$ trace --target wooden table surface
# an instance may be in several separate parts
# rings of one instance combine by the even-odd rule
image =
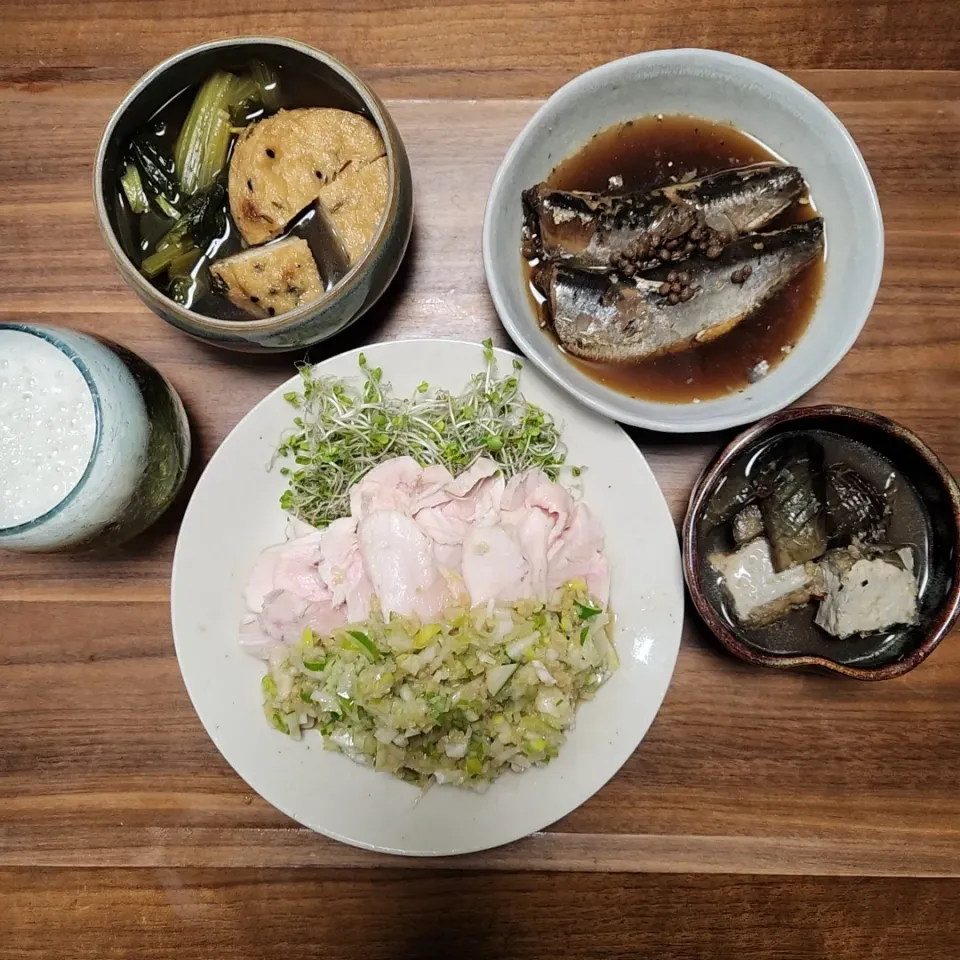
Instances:
[[[749,668],[722,654],[690,613],[673,684],[648,736],[617,777],[589,802],[545,833],[504,849],[443,863],[390,859],[348,848],[301,829],[252,793],[223,761],[190,707],[174,656],[168,613],[169,571],[182,501],[150,533],[126,548],[94,560],[0,555],[0,957],[22,958],[358,958],[486,957],[923,958],[960,956],[960,638],[954,636],[908,678],[876,685]],[[197,440],[192,480],[239,417],[289,373],[293,358],[236,357],[194,343],[159,321],[123,286],[99,239],[91,202],[91,165],[100,130],[128,85],[157,60],[193,42],[245,32],[287,35],[324,48],[352,65],[389,101],[413,162],[418,214],[410,255],[392,291],[358,330],[312,352],[314,360],[366,341],[431,336],[506,341],[485,290],[479,231],[487,188],[504,151],[543,97],[581,70],[628,53],[665,46],[710,46],[761,59],[787,72],[828,102],[857,140],[876,180],[887,229],[887,266],[875,309],[859,342],[835,372],[805,399],[867,406],[914,428],[960,474],[960,4],[953,0],[872,3],[834,0],[691,0],[682,7],[650,0],[560,0],[253,3],[112,0],[9,2],[0,2],[0,318],[62,324],[118,339],[157,365],[181,391]],[[673,438],[636,433],[679,521],[692,482],[723,436]]]

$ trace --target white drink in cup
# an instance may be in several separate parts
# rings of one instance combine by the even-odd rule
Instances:
[[[0,549],[44,551],[75,549],[119,543],[139,533],[157,519],[175,497],[185,476],[190,450],[189,430],[182,404],[170,384],[145,361],[121,347],[93,337],[59,328],[0,323]]]

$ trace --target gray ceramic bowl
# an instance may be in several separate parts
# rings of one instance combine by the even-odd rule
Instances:
[[[482,231],[486,279],[499,316],[513,341],[542,371],[585,404],[619,422],[666,432],[695,432],[724,429],[751,422],[787,406],[820,381],[852,347],[872,307],[881,277],[883,258],[883,226],[874,185],[857,146],[839,120],[821,101],[789,78],[759,63],[715,50],[680,49],[645,52],[602,65],[579,76],[555,92],[535,114],[510,147],[491,185]],[[659,113],[693,115],[732,124],[802,171],[825,221],[828,252],[823,287],[812,319],[793,351],[764,378],[738,392],[695,403],[668,403],[632,397],[599,382],[572,364],[541,327],[529,295],[529,283],[520,252],[522,218],[521,191],[546,178],[558,163],[574,154],[598,132],[625,121]]]
[[[272,38],[248,37],[206,43],[181,52],[152,69],[128,93],[109,121],[98,149],[94,179],[95,204],[102,233],[126,283],[161,318],[185,332],[212,345],[243,352],[278,352],[302,349],[333,336],[353,323],[382,295],[399,268],[409,242],[413,218],[413,193],[409,162],[397,128],[381,100],[339,61],[320,51],[294,41]],[[215,319],[178,305],[146,280],[125,252],[118,238],[120,212],[116,189],[118,167],[125,143],[158,109],[181,90],[199,83],[216,68],[237,68],[257,57],[316,83],[316,106],[333,106],[361,113],[377,124],[386,146],[390,175],[389,202],[377,234],[368,251],[331,292],[315,302],[273,318],[244,321]]]
[[[693,603],[710,630],[727,649],[740,658],[756,665],[779,668],[814,668],[862,680],[883,680],[903,675],[921,663],[949,633],[960,615],[960,488],[943,463],[914,433],[887,418],[856,408],[826,405],[793,409],[768,417],[744,431],[719,453],[699,478],[692,494],[683,529],[684,572]],[[916,519],[901,526],[900,536],[895,534],[896,514],[891,522],[891,539],[898,544],[912,543],[919,552],[920,597],[918,623],[871,635],[838,640],[812,627],[812,610],[796,611],[783,620],[787,628],[743,629],[727,616],[703,554],[708,553],[708,534],[702,522],[706,505],[721,488],[730,469],[778,436],[809,431],[832,436],[847,460],[860,447],[880,456],[901,483],[911,487],[918,506]],[[860,469],[855,459],[848,461]]]

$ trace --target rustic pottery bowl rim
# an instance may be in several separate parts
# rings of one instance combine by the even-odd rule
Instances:
[[[902,676],[923,662],[951,630],[960,615],[960,487],[950,472],[928,445],[909,429],[880,414],[846,405],[824,404],[787,409],[769,416],[750,426],[717,452],[697,480],[691,493],[682,529],[682,547],[684,575],[693,604],[708,628],[724,647],[740,659],[756,665],[781,669],[818,668],[860,680],[883,680]],[[717,613],[705,594],[700,577],[698,521],[707,498],[716,482],[743,451],[776,428],[792,422],[832,417],[845,419],[882,430],[908,445],[935,473],[947,492],[952,506],[953,532],[953,571],[947,596],[927,629],[922,643],[901,660],[873,669],[845,665],[826,657],[803,654],[774,654],[762,653],[742,641]]]
[[[111,222],[104,195],[102,173],[113,135],[118,123],[140,95],[151,86],[162,82],[169,69],[198,55],[219,50],[228,52],[236,48],[259,45],[284,47],[316,61],[339,75],[360,98],[374,121],[384,141],[390,177],[390,190],[387,205],[375,235],[364,254],[331,291],[320,298],[278,316],[240,321],[245,332],[257,335],[271,335],[295,328],[305,320],[343,300],[357,288],[376,259],[389,233],[389,227],[396,215],[401,186],[397,168],[397,149],[387,109],[373,90],[340,60],[313,46],[285,37],[261,35],[244,35],[199,43],[174,53],[144,73],[128,91],[111,115],[100,139],[93,170],[96,215],[102,236],[117,264],[122,278],[148,305],[152,299],[159,300],[175,319],[174,325],[196,336],[224,334],[236,331],[238,321],[215,318],[181,306],[143,276],[121,245]],[[400,269],[401,256],[394,267],[393,275]]]

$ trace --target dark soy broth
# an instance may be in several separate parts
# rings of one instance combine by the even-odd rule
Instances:
[[[321,81],[308,75],[284,69],[281,65],[270,63],[276,77],[281,110],[305,107],[335,107],[357,113],[365,113]],[[131,212],[118,179],[116,186],[118,216],[118,235],[121,245],[134,264],[139,266],[148,247],[163,235],[172,223],[153,211],[142,217]],[[279,236],[262,245],[266,247],[292,235],[308,241],[327,291],[341,278],[329,261],[329,238],[312,208],[298,215]],[[158,134],[157,139],[171,155],[175,142],[200,85],[193,85],[180,91],[155,113],[143,127]],[[197,285],[197,296],[189,305],[190,309],[207,316],[225,320],[250,321],[251,317],[224,297],[212,292],[207,278]],[[204,257],[192,275],[205,274],[210,262],[238,253],[247,247],[230,217],[228,204],[225,230],[210,257]],[[222,68],[242,74],[249,65],[242,61]],[[252,123],[268,114],[259,112],[249,115]],[[236,138],[233,138],[227,158],[227,170]],[[166,284],[162,281],[156,286],[163,291]]]
[[[715,340],[683,351],[637,362],[602,363],[567,357],[590,377],[618,391],[635,397],[664,402],[682,403],[722,396],[748,386],[750,369],[763,360],[773,369],[789,352],[805,330],[815,308],[824,279],[824,257],[803,269],[787,286],[727,334]],[[674,181],[765,161],[782,161],[761,144],[732,126],[685,115],[649,116],[612,127],[594,136],[580,151],[559,164],[547,180],[552,187],[565,190],[610,191],[609,178],[622,176],[623,184],[616,192],[645,191]],[[817,216],[813,201],[792,206],[763,230],[776,230]],[[530,292],[538,312],[543,298],[530,284]]]
[[[893,659],[911,640],[911,632],[917,628],[892,627],[878,642],[878,635],[856,636],[843,640],[831,636],[813,624],[819,602],[813,601],[800,609],[791,611],[769,626],[758,628],[746,628],[740,625],[731,610],[719,575],[707,558],[715,552],[728,554],[738,549],[730,536],[728,523],[711,528],[710,522],[703,517],[698,531],[702,550],[699,558],[701,578],[708,600],[734,630],[757,650],[777,654],[815,654],[846,664],[870,665],[872,661]],[[919,590],[920,611],[926,609],[925,598],[931,587],[932,553],[932,532],[928,515],[918,492],[909,479],[896,469],[890,461],[873,449],[848,437],[825,430],[803,431],[823,446],[826,465],[840,462],[852,467],[880,491],[887,491],[891,512],[887,542],[896,547],[912,547]],[[724,485],[735,491],[744,485],[750,466],[765,448],[790,433],[773,436],[768,442],[746,449],[725,474]]]

